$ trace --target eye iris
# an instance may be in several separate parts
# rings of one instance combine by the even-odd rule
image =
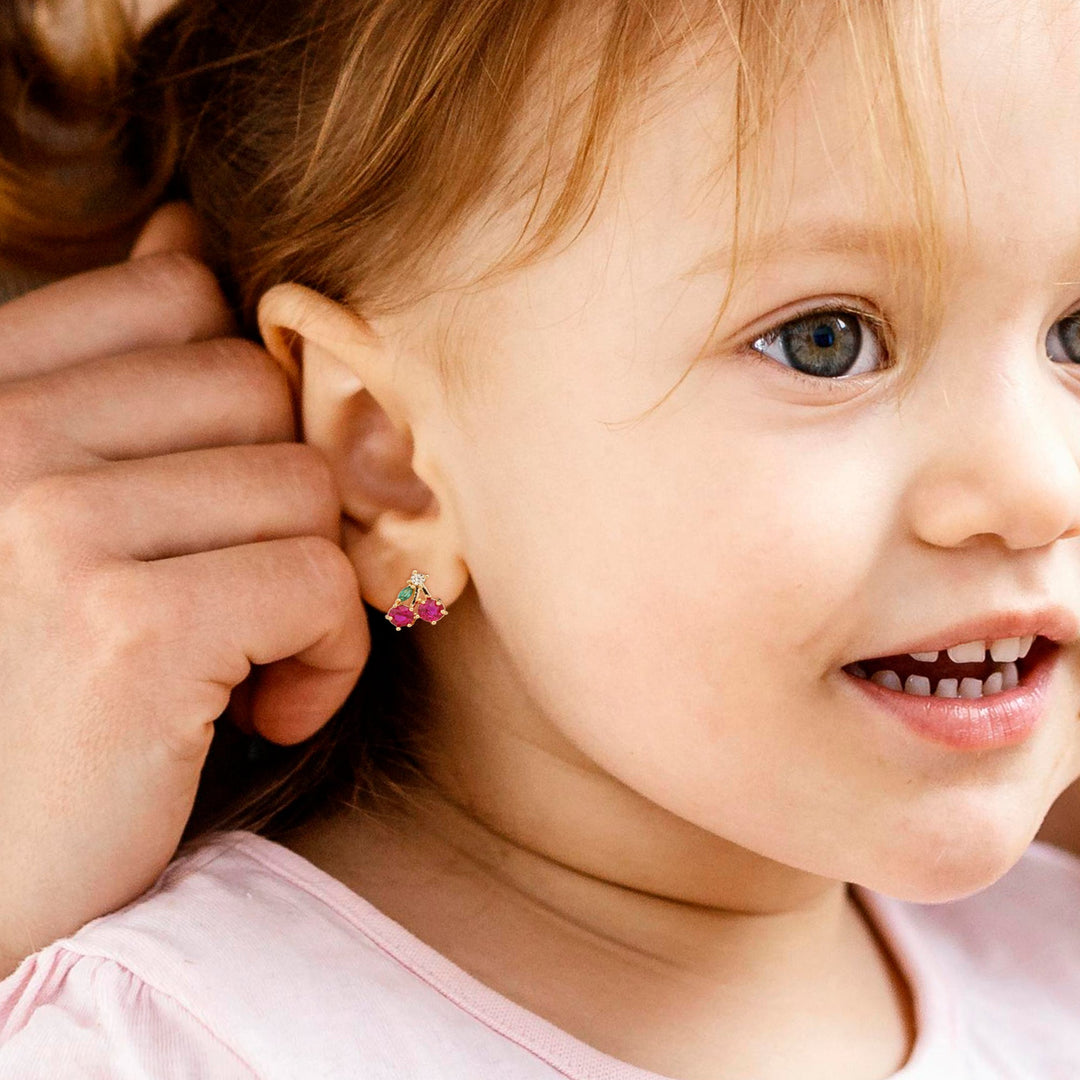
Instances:
[[[807,374],[822,376],[835,376],[844,374],[856,363],[861,347],[861,332],[857,319],[851,320],[834,313],[820,313],[790,322],[781,333],[781,342],[794,367]]]
[[[1061,321],[1059,336],[1066,349],[1070,361],[1075,364],[1080,362],[1080,316],[1071,316]]]

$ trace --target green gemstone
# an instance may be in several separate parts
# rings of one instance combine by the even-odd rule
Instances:
[[[397,599],[400,602],[408,601],[413,595],[413,589],[411,586],[407,586],[399,592]]]

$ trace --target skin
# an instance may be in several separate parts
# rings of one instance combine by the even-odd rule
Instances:
[[[51,284],[0,307],[0,428],[5,440],[0,481],[0,602],[5,627],[0,636],[0,867],[0,979],[24,957],[143,894],[172,858],[189,819],[217,719],[225,710],[239,725],[286,745],[306,740],[340,708],[368,657],[369,638],[352,566],[339,548],[340,506],[328,465],[318,450],[299,444],[289,385],[267,353],[235,335],[235,325],[211,272],[193,257],[199,246],[190,209],[172,204],[153,215],[128,261]]]
[[[992,884],[1020,858],[1056,797],[1080,774],[1078,645],[1067,645],[1039,728],[1016,747],[971,754],[920,739],[852,694],[839,667],[991,609],[1056,602],[1080,612],[1080,368],[1047,343],[1052,327],[1079,306],[1080,178],[1060,134],[1078,127],[1075,60],[1059,44],[1080,30],[1080,11],[1046,27],[1032,5],[949,4],[942,44],[946,97],[956,141],[937,181],[948,236],[945,314],[928,362],[903,400],[894,392],[899,368],[876,370],[866,339],[860,375],[832,386],[796,379],[775,346],[763,360],[749,344],[819,301],[836,297],[887,318],[896,329],[900,368],[913,300],[890,288],[881,253],[798,255],[799,229],[840,216],[872,225],[867,144],[842,75],[853,63],[837,38],[778,116],[765,217],[793,235],[736,295],[706,356],[666,403],[639,424],[619,427],[665,394],[707,335],[725,288],[724,270],[688,274],[732,228],[731,193],[706,183],[731,88],[722,70],[685,71],[653,121],[620,146],[620,166],[585,234],[549,258],[480,292],[440,295],[400,315],[369,321],[296,285],[276,287],[259,312],[268,347],[287,365],[299,339],[305,437],[328,456],[344,499],[344,542],[370,604],[387,609],[414,567],[451,612],[437,627],[413,626],[433,679],[432,787],[401,820],[381,822],[347,810],[297,833],[288,843],[486,983],[607,1053],[671,1077],[884,1077],[904,1064],[914,1039],[909,990],[845,881],[918,902],[955,900]],[[451,305],[479,342],[474,392],[453,404],[444,396],[423,346]]]

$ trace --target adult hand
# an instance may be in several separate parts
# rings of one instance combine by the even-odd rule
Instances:
[[[238,337],[214,277],[197,258],[197,227],[188,208],[172,205],[157,212],[126,263],[56,282],[0,307],[0,864],[0,976],[9,974],[21,958],[141,894],[173,856],[191,810],[216,719],[228,708],[233,689],[244,683],[240,725],[282,745],[303,741],[333,715],[353,688],[371,647],[355,572],[340,546],[340,503],[329,466],[319,452],[298,442],[289,378],[265,351]]]

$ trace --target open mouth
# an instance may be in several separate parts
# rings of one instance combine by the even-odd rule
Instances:
[[[918,659],[909,654],[861,660],[844,666],[844,671],[858,678],[867,679],[889,689],[913,695],[973,699],[1001,694],[1023,685],[1027,676],[1045,658],[1061,646],[1047,638],[1038,636],[1033,639],[1027,654],[1012,661],[994,661],[987,652],[984,660],[973,662],[958,662],[951,659],[946,651],[939,652],[937,659],[930,661]]]

